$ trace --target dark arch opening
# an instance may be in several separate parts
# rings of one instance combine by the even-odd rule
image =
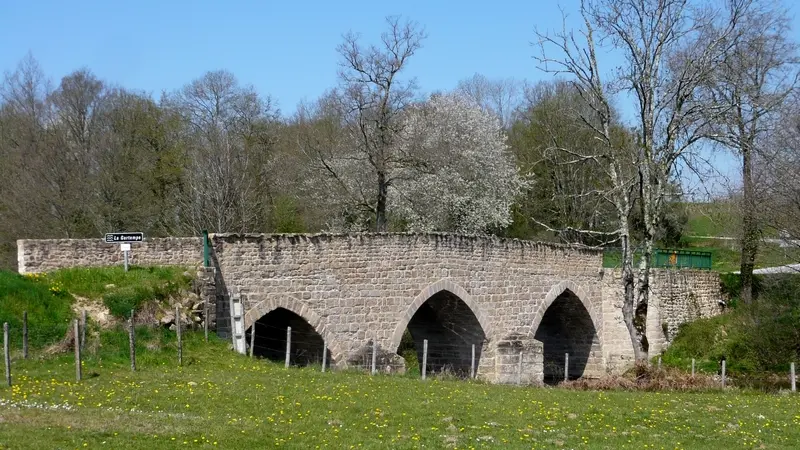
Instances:
[[[566,290],[558,296],[548,308],[545,313],[535,335],[535,339],[543,343],[544,369],[544,382],[550,384],[554,384],[564,380],[565,354],[569,353],[569,379],[575,379],[585,376],[594,376],[598,370],[602,370],[599,340],[592,318],[578,297],[571,290]]]
[[[246,332],[246,343],[250,346],[252,329],[255,329],[255,337],[253,349],[253,356],[282,362],[286,360],[287,327],[291,327],[290,365],[305,366],[315,364],[321,364],[324,341],[322,337],[305,319],[291,311],[284,308],[276,308],[257,320]],[[328,364],[332,364],[328,350]]]
[[[485,333],[473,311],[456,295],[448,291],[440,291],[432,296],[418,308],[408,324],[397,353],[405,359],[408,371],[422,371],[424,340],[428,340],[427,371],[428,375],[449,374],[465,378],[470,376],[472,361],[472,345],[475,345],[475,371],[479,363],[483,344],[486,339]]]

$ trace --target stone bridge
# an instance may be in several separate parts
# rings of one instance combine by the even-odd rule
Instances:
[[[242,322],[233,339],[238,351],[244,351],[255,329],[255,353],[280,359],[285,355],[286,326],[292,326],[293,351],[310,361],[320,361],[324,342],[329,350],[328,360],[338,367],[365,364],[374,342],[379,350],[378,367],[402,371],[403,361],[396,355],[404,350],[416,351],[421,362],[424,339],[428,341],[428,370],[468,374],[474,345],[478,377],[493,382],[518,382],[520,357],[523,366],[521,383],[562,378],[565,354],[569,353],[569,378],[594,377],[629,367],[633,351],[621,314],[621,295],[618,274],[602,268],[602,251],[510,239],[439,234],[277,235],[216,234],[212,238],[217,290],[218,332],[228,337],[231,305],[240,302],[243,308]],[[659,352],[681,321],[719,313],[719,285],[714,272],[677,271],[678,275],[664,272],[655,274],[649,328],[652,353]],[[661,310],[668,311],[676,320],[663,320]]]
[[[628,368],[634,355],[621,312],[622,297],[618,271],[603,268],[601,251],[521,240],[431,233],[427,234],[211,235],[211,268],[201,270],[207,279],[206,294],[212,301],[218,335],[232,339],[235,349],[243,353],[253,338],[255,354],[284,361],[287,327],[291,327],[291,363],[300,365],[322,360],[323,342],[327,345],[329,363],[341,368],[363,365],[371,356],[373,342],[378,348],[378,367],[382,370],[404,370],[405,362],[397,353],[422,355],[424,340],[428,342],[428,373],[446,371],[464,376],[470,372],[474,349],[478,377],[488,381],[534,383],[563,378],[564,354],[569,353],[569,378],[594,377]],[[654,270],[648,325],[651,354],[657,354],[667,344],[681,323],[720,312],[719,276],[711,271],[685,270]],[[116,247],[96,240],[18,240],[20,272],[48,270],[69,265],[101,265],[117,263],[121,257]],[[202,265],[202,240],[197,238],[150,239],[132,249],[132,264]]]

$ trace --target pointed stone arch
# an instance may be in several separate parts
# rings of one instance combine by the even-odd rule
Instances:
[[[304,302],[290,295],[271,295],[266,298],[256,303],[246,312],[244,319],[244,329],[249,330],[253,323],[275,310],[281,308],[289,311],[295,314],[307,322],[326,342],[331,356],[333,360],[331,364],[340,360],[341,352],[338,343],[328,331],[325,326],[323,319]]]
[[[471,311],[479,323],[486,338],[490,340],[493,335],[489,318],[483,313],[478,304],[470,294],[462,287],[456,283],[448,279],[443,279],[429,285],[420,292],[406,309],[395,328],[389,344],[390,351],[397,351],[403,336],[404,332],[417,311],[428,300],[439,292],[446,291],[451,293],[459,298]]]
[[[587,293],[577,284],[569,280],[564,280],[550,288],[543,301],[537,309],[531,327],[531,335],[534,335],[541,323],[545,313],[557,298],[568,291],[574,294],[581,302],[591,318],[592,322],[599,337],[602,337],[602,321],[594,306],[589,300]]]
[[[602,377],[605,361],[602,327],[602,317],[590,300],[585,290],[572,281],[564,280],[553,286],[538,307],[531,325],[530,336],[543,343],[544,382],[556,383],[564,379],[564,352],[570,354],[569,377],[573,379],[583,377]]]

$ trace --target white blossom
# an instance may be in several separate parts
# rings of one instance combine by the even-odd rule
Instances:
[[[389,199],[392,213],[405,219],[410,229],[417,231],[451,231],[465,233],[481,233],[492,227],[505,227],[511,223],[511,205],[524,186],[498,119],[462,94],[450,93],[433,96],[430,100],[407,111],[400,154],[413,156],[419,162],[405,167],[392,186]]]

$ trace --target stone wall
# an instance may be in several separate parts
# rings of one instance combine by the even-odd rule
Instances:
[[[723,311],[724,297],[721,291],[721,281],[718,273],[705,270],[669,270],[665,269],[654,271],[653,293],[659,300],[659,324],[658,329],[664,337],[664,348],[669,344],[676,334],[680,325],[701,318],[711,317],[719,314]]]
[[[512,334],[497,342],[494,370],[494,383],[506,384],[540,385],[544,383],[543,350],[542,343],[528,336]]]
[[[471,365],[471,347],[475,344],[478,376],[493,382],[517,382],[519,355],[522,351],[524,371],[522,383],[541,383],[545,359],[555,367],[563,361],[563,353],[570,352],[570,376],[596,376],[629,368],[633,360],[632,345],[622,318],[622,290],[619,270],[602,269],[601,251],[510,239],[442,234],[386,234],[255,235],[211,234],[213,268],[200,269],[197,287],[202,298],[213,298],[209,320],[221,337],[229,337],[231,295],[237,292],[244,308],[243,329],[264,318],[263,326],[284,327],[291,324],[278,323],[265,316],[280,308],[298,315],[327,343],[332,363],[342,367],[371,355],[372,341],[377,342],[380,364],[400,371],[404,368],[394,355],[407,328],[419,353],[422,339],[429,339],[430,370],[447,368],[464,373]],[[682,322],[721,313],[719,277],[715,272],[695,270],[653,270],[648,328],[651,356],[664,350]],[[19,240],[19,269],[21,273],[46,271],[64,267],[122,265],[120,246],[93,239],[89,240]],[[202,238],[156,238],[132,245],[131,264],[200,266],[202,261]],[[318,340],[309,338],[308,355],[319,346]],[[267,347],[263,338],[256,332],[257,346]]]
[[[690,269],[651,269],[651,297],[648,311],[647,334],[650,347],[650,355],[656,355],[665,350],[681,324],[703,317],[709,317],[721,313],[723,309],[720,302],[723,298],[720,285],[719,273],[713,271]],[[621,271],[617,269],[607,269],[603,271],[602,288],[604,301],[603,319],[605,332],[603,336],[606,355],[606,370],[610,372],[621,372],[633,364],[633,350],[627,329],[624,324],[622,314],[623,291],[621,283]]]
[[[117,244],[105,243],[101,237],[96,239],[56,239],[34,240],[18,240],[18,270],[21,274],[51,271],[62,268],[80,266],[84,267],[122,265],[124,257]],[[135,265],[175,265],[192,267],[201,265],[203,246],[201,237],[190,237],[188,238],[146,238],[143,242],[131,243],[131,250],[129,254],[129,263]]]
[[[256,235],[214,234],[212,238],[216,263],[227,293],[238,292],[248,314],[244,321],[245,329],[265,314],[278,307],[290,309],[305,318],[328,342],[335,363],[341,363],[351,355],[363,352],[371,339],[376,339],[382,349],[396,351],[403,333],[422,304],[443,289],[456,295],[473,313],[481,329],[459,334],[467,336],[486,335],[480,349],[479,376],[492,379],[495,373],[494,353],[498,342],[510,335],[533,335],[549,303],[570,285],[595,317],[600,317],[602,299],[599,281],[602,254],[597,251],[564,246],[490,237],[474,237],[442,234]],[[226,298],[219,298],[220,310],[229,302]],[[467,347],[458,350],[461,362]],[[602,327],[600,323],[598,334],[602,342]]]

